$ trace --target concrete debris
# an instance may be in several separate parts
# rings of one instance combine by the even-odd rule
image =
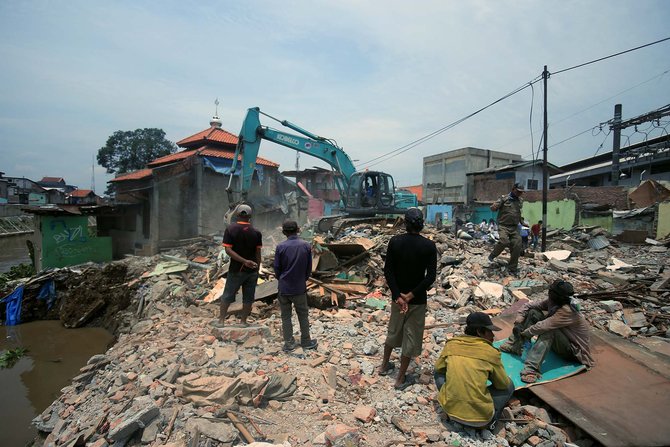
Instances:
[[[106,265],[54,270],[31,279],[26,286],[23,308],[28,319],[59,318],[70,323],[105,326],[117,335],[117,343],[103,355],[93,357],[59,396],[34,422],[44,440],[57,447],[85,436],[87,445],[241,445],[246,438],[257,441],[248,445],[292,446],[299,445],[471,445],[475,446],[587,444],[592,441],[551,424],[570,426],[562,416],[547,408],[513,399],[504,427],[498,432],[471,430],[445,419],[435,402],[437,391],[432,382],[432,363],[448,339],[461,332],[469,312],[485,310],[494,315],[525,300],[544,299],[549,283],[560,278],[573,282],[582,311],[593,327],[633,339],[648,336],[667,341],[670,334],[670,279],[664,271],[669,254],[653,251],[666,243],[631,246],[617,242],[598,227],[551,231],[544,254],[528,252],[520,258],[518,275],[509,275],[502,254],[500,262],[489,267],[487,258],[493,246],[492,238],[458,238],[451,232],[427,226],[423,234],[435,242],[439,252],[437,278],[430,292],[422,356],[411,361],[408,373],[416,377],[417,383],[401,392],[393,389],[393,378],[377,376],[389,315],[390,294],[383,276],[384,257],[389,239],[401,231],[397,225],[363,223],[343,230],[337,239],[315,239],[314,244],[317,261],[309,286],[311,335],[319,341],[318,349],[284,352],[275,280],[271,271],[273,248],[264,244],[258,296],[246,327],[237,324],[237,303],[231,305],[229,318],[222,329],[209,324],[218,317],[218,302],[227,273],[226,263],[206,263],[220,258],[220,239],[208,238],[167,251],[168,263],[162,256],[129,258]],[[59,295],[51,309],[35,298],[43,282],[54,278]],[[270,233],[276,242],[283,239],[279,231]],[[400,362],[395,351],[391,361]],[[296,337],[299,326],[294,314]]]

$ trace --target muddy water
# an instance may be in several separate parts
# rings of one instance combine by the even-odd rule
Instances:
[[[96,328],[64,329],[59,321],[37,321],[14,326],[0,326],[0,350],[24,347],[30,351],[10,369],[0,369],[0,446],[23,446],[34,438],[36,432],[30,423],[33,418],[49,406],[59,395],[59,390],[71,383],[71,378],[79,374],[79,370],[93,354],[104,353],[112,340],[112,335],[104,329]]]

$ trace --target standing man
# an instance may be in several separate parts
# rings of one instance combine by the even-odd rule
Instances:
[[[230,258],[230,265],[223,293],[220,302],[220,313],[219,320],[212,323],[216,327],[223,327],[230,304],[234,302],[236,295],[241,286],[243,297],[243,308],[241,316],[241,325],[246,326],[248,317],[251,311],[255,296],[255,291],[261,259],[262,234],[253,227],[250,222],[252,211],[248,205],[242,204],[237,207],[235,211],[238,221],[228,226],[224,232],[223,243],[226,253]]]
[[[424,225],[422,212],[416,208],[411,208],[405,212],[406,233],[395,236],[389,241],[384,268],[384,275],[392,294],[391,314],[384,349],[383,361],[379,371],[379,375],[388,375],[396,366],[389,360],[393,348],[401,347],[401,358],[400,367],[395,384],[396,389],[403,390],[415,382],[414,377],[405,378],[406,372],[411,358],[421,355],[426,310],[427,290],[436,279],[437,250],[434,242],[420,235]]]
[[[292,312],[292,305],[294,306],[298,319],[301,335],[301,345],[303,349],[316,349],[318,342],[310,337],[309,318],[306,290],[306,282],[311,273],[312,263],[311,248],[309,244],[298,237],[298,226],[296,221],[288,220],[282,224],[282,232],[288,238],[277,246],[274,261],[275,275],[279,282],[279,293],[278,298],[280,305],[284,343],[284,351],[289,352],[298,348],[293,335]]]
[[[489,316],[482,312],[472,312],[466,319],[465,335],[448,339],[435,365],[435,380],[438,391],[438,401],[449,418],[464,425],[477,428],[488,426],[492,428],[495,420],[499,418],[506,403],[513,394],[514,386],[503,366],[500,353],[492,344],[494,340],[493,331],[500,331],[498,327],[493,324]],[[491,385],[487,386],[487,381],[491,381]]]
[[[510,252],[510,260],[508,266],[509,273],[514,274],[518,274],[518,261],[522,247],[522,241],[518,229],[520,222],[523,226],[523,220],[521,213],[523,202],[521,196],[525,190],[520,183],[515,183],[511,191],[508,195],[502,197],[490,206],[491,211],[498,211],[497,219],[498,225],[499,239],[488,258],[489,262],[493,264],[494,260],[505,248],[509,248]]]
[[[536,250],[538,245],[539,237],[543,221],[539,219],[538,223],[534,224],[531,228],[532,244],[534,250]]]

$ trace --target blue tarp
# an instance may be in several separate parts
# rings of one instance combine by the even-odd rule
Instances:
[[[213,170],[218,173],[226,175],[230,175],[233,160],[226,159],[214,157],[202,157],[205,167],[209,168]],[[263,166],[257,164],[255,169],[258,174],[259,182],[263,183],[264,173]],[[241,171],[240,171],[239,167],[234,175],[239,175]]]
[[[500,352],[503,365],[507,373],[512,380],[516,389],[523,388],[542,383],[550,382],[571,376],[587,368],[578,362],[566,360],[551,351],[546,356],[541,368],[542,377],[537,382],[530,384],[521,381],[520,373],[523,368],[528,349],[524,349],[523,355],[521,357],[504,352]],[[494,346],[499,347],[507,339],[494,342]]]
[[[50,310],[56,298],[55,283],[51,278],[43,284],[41,288],[37,297],[38,300],[46,300],[48,309]]]
[[[17,288],[10,294],[3,298],[0,303],[6,303],[6,316],[5,325],[10,326],[20,324],[21,308],[22,301],[24,290],[24,286],[22,285]]]

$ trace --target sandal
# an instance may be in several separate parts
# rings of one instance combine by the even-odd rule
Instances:
[[[537,372],[533,371],[522,371],[520,374],[521,381],[525,383],[535,383],[541,378],[541,374]]]
[[[378,375],[382,376],[386,376],[390,374],[395,368],[395,364],[394,363],[389,361],[386,367],[382,369],[380,368]]]
[[[409,376],[409,375],[405,377],[405,381],[402,383],[398,385],[393,385],[396,390],[402,391],[409,387],[410,386],[415,384],[416,382],[416,378],[415,380],[414,376]]]

